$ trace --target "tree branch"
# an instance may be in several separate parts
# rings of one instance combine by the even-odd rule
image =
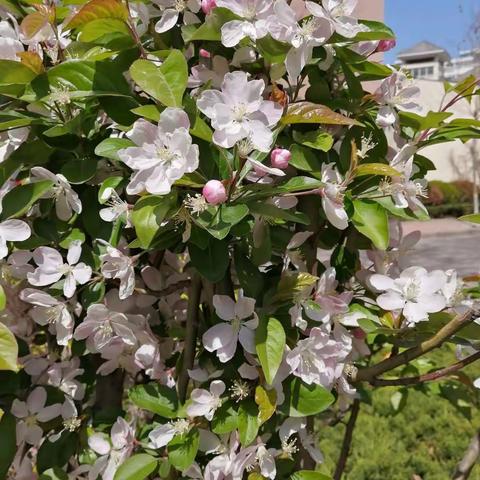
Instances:
[[[349,420],[347,424],[342,446],[341,452],[337,464],[333,478],[333,480],[341,480],[343,474],[345,469],[348,457],[350,452],[353,435],[353,431],[358,417],[360,406],[360,399],[355,399],[352,405]]]
[[[200,302],[202,284],[200,275],[196,272],[194,272],[191,279],[191,283],[188,295],[188,302],[185,339],[182,366],[181,370],[178,377],[178,393],[180,401],[184,403],[186,396],[189,380],[188,369],[192,368],[194,363],[198,325],[199,306]]]
[[[409,386],[431,381],[434,381],[438,379],[449,375],[480,359],[480,351],[462,360],[444,368],[425,374],[411,377],[390,379],[380,379],[374,378],[370,380],[370,384],[374,386]]]
[[[458,464],[454,473],[451,480],[464,480],[468,479],[480,455],[480,432],[476,432],[476,434],[472,438],[470,443],[462,459]]]
[[[402,352],[402,353],[388,358],[372,366],[359,369],[348,365],[346,371],[349,381],[353,383],[363,381],[369,382],[380,375],[407,363],[440,346],[451,337],[472,320],[473,310],[469,309],[465,313],[457,315],[448,323],[444,326],[431,338],[422,342],[418,345]]]

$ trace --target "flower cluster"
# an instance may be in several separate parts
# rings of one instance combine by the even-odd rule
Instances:
[[[4,447],[0,467],[9,480],[36,480],[46,477],[97,480],[185,478],[211,480],[306,479],[323,460],[315,433],[321,422],[337,423],[362,400],[362,381],[374,383],[368,367],[429,334],[441,333],[446,322],[468,317],[472,303],[455,271],[431,271],[407,264],[405,255],[420,238],[416,233],[402,237],[398,218],[425,219],[428,214],[422,203],[428,162],[419,152],[430,144],[478,135],[478,124],[460,118],[447,123],[448,112],[423,118],[417,105],[418,89],[404,72],[371,61],[370,54],[391,48],[395,39],[387,26],[354,18],[356,0],[164,0],[138,1],[90,0],[86,2],[5,3],[1,8],[0,43],[2,118],[0,125],[0,341],[0,430]],[[480,327],[475,322],[460,340],[466,349],[475,350]],[[470,88],[447,87],[446,96],[455,91],[451,105],[478,87],[472,80]],[[377,88],[367,93],[363,80],[378,80]]]

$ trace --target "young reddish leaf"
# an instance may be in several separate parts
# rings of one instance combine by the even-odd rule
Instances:
[[[67,25],[65,29],[72,29],[80,27],[94,20],[102,18],[113,18],[125,21],[128,19],[128,10],[122,3],[116,0],[92,0],[83,6],[80,10],[70,21]]]
[[[17,55],[21,59],[21,63],[29,68],[34,72],[38,74],[42,73],[45,69],[44,68],[43,62],[40,56],[36,52],[28,51],[17,53]]]
[[[335,112],[326,106],[304,101],[289,105],[286,115],[280,120],[285,124],[303,124],[307,123],[320,124],[345,125],[361,125],[360,123],[353,119]]]

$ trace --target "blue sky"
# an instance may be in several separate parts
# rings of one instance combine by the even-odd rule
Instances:
[[[446,48],[450,54],[455,55],[459,49],[465,48],[467,44],[462,42],[474,16],[474,12],[480,10],[480,4],[478,0],[385,0],[385,23],[393,29],[397,36],[397,47],[385,56],[385,62],[393,63],[397,52],[411,46],[420,41],[427,40]]]

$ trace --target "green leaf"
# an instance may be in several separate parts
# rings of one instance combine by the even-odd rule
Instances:
[[[0,285],[0,311],[2,311],[5,309],[7,301],[5,291],[3,287],[3,286]]]
[[[134,62],[130,68],[130,74],[139,87],[154,98],[168,107],[181,107],[183,95],[187,86],[188,74],[188,68],[186,60],[183,54],[178,50],[172,50],[168,57],[161,66],[157,67],[153,62],[141,59]]]
[[[69,161],[61,167],[61,172],[67,179],[70,183],[75,184],[80,184],[84,183],[93,178],[97,171],[98,164],[97,159],[92,156],[90,157],[86,157],[79,159],[74,159]]]
[[[300,170],[310,172],[320,172],[322,163],[313,151],[300,145],[295,144],[290,147],[290,150],[292,155],[289,164],[294,167]]]
[[[211,423],[213,433],[220,435],[229,433],[238,428],[238,416],[237,412],[230,401],[227,401],[221,405],[215,412],[214,416]]]
[[[198,429],[192,428],[187,434],[175,436],[168,444],[168,458],[171,464],[180,471],[182,472],[191,466],[194,461],[197,454],[200,440],[200,435]]]
[[[354,41],[374,40],[391,39],[395,39],[395,35],[393,31],[387,26],[381,22],[369,20],[361,20],[358,22],[369,27],[369,31],[363,32],[358,33],[355,37]]]
[[[115,176],[113,177],[109,177],[103,181],[99,188],[98,195],[98,203],[103,204],[108,200],[109,196],[107,189],[116,189],[120,185],[124,178],[120,176]]]
[[[253,442],[257,436],[260,425],[260,422],[258,416],[258,406],[251,400],[241,402],[238,413],[239,422],[238,427],[240,437],[240,441],[243,446],[247,446]]]
[[[100,18],[89,22],[82,27],[79,37],[79,41],[87,43],[93,42],[102,43],[102,37],[106,36],[110,40],[112,36],[118,36],[131,38],[129,29],[126,23],[122,20],[111,18],[106,19],[104,18]]]
[[[64,431],[56,442],[44,441],[38,450],[37,461],[37,468],[40,474],[53,467],[63,468],[68,462],[77,449],[78,437],[76,433],[72,432]]]
[[[212,282],[218,282],[223,278],[227,270],[230,261],[228,249],[228,244],[226,241],[222,241],[209,237],[206,247],[203,249],[192,243],[189,243],[189,251],[192,264],[203,277]]]
[[[140,241],[143,248],[149,248],[158,232],[160,231],[162,223],[171,211],[176,208],[177,202],[177,193],[174,191],[166,195],[161,196],[151,195],[144,196],[137,201],[131,213],[131,220],[136,232],[137,236]]]
[[[133,113],[143,118],[154,121],[154,122],[158,122],[160,118],[160,111],[156,105],[148,104],[150,105],[143,105],[139,107],[137,107],[131,110],[132,112]]]
[[[294,177],[290,179],[284,183],[278,185],[277,190],[280,192],[294,192],[318,189],[325,185],[323,182],[315,178],[299,176],[300,177]]]
[[[291,475],[290,480],[333,480],[328,476],[318,472],[302,470],[303,471],[298,471]]]
[[[257,47],[262,56],[269,62],[273,64],[278,63],[283,63],[285,59],[287,54],[292,47],[288,44],[280,42],[274,39],[269,35],[268,35],[260,39],[257,39],[256,44]]]
[[[324,131],[319,130],[303,133],[295,131],[294,130],[293,135],[294,140],[298,143],[316,150],[320,150],[324,152],[328,151],[332,148],[334,141],[332,136],[328,133]]]
[[[4,413],[0,420],[0,439],[2,439],[0,451],[0,479],[5,479],[7,475],[8,471],[17,451],[16,440],[16,424],[15,417],[9,413]]]
[[[299,378],[295,378],[292,382],[285,387],[285,401],[281,407],[287,415],[294,417],[299,417],[315,415],[324,411],[336,400],[333,394],[321,386],[313,384],[309,385],[303,382]]]
[[[212,13],[206,16],[205,20],[197,29],[194,24],[182,29],[182,35],[185,42],[186,43],[197,40],[217,41],[221,41],[221,28],[226,22],[239,18],[232,12],[225,8],[215,8]]]
[[[272,220],[276,220],[280,219],[285,221],[299,223],[299,224],[310,225],[310,221],[309,217],[305,214],[301,212],[291,212],[287,210],[279,208],[274,205],[263,202],[253,202],[248,204],[249,208],[252,213],[258,214],[264,217],[271,218]]]
[[[26,213],[33,204],[52,188],[53,182],[49,180],[41,181],[18,186],[6,194],[3,200],[3,210],[1,216],[2,219],[19,217]]]
[[[354,212],[352,219],[354,225],[357,230],[371,240],[375,247],[382,250],[387,250],[389,243],[389,237],[388,216],[386,210],[377,202],[366,200],[353,200]]]
[[[100,157],[103,157],[115,160],[120,160],[118,156],[118,151],[135,145],[132,141],[126,138],[107,138],[98,144],[95,149],[95,154]]]
[[[105,295],[105,285],[104,280],[100,282],[90,283],[85,286],[82,290],[81,295],[81,300],[82,306],[86,309],[91,305],[96,303],[100,303],[103,299]]]
[[[250,260],[248,255],[244,254],[237,246],[234,251],[235,270],[238,276],[239,281],[247,297],[259,298],[262,295],[264,287],[264,278],[262,274],[254,264]]]
[[[459,217],[459,220],[474,223],[479,224],[480,222],[480,214],[468,214],[470,215],[466,215]]]
[[[157,459],[150,455],[142,453],[132,456],[123,462],[115,473],[114,480],[145,480],[156,468],[158,463]]]
[[[407,126],[412,128],[417,131],[438,128],[442,123],[453,114],[450,112],[437,112],[429,111],[426,115],[422,116],[411,112],[399,112],[402,126]]]
[[[68,480],[68,476],[61,468],[57,467],[53,467],[45,471],[39,478],[39,480]]]
[[[0,323],[0,370],[18,371],[17,361],[18,355],[18,347],[16,339],[12,332],[2,323]]]
[[[386,176],[398,176],[401,174],[395,169],[388,164],[376,163],[367,163],[363,164],[359,164],[355,170],[355,176],[377,175]]]
[[[281,302],[294,299],[296,296],[304,292],[306,288],[311,287],[315,284],[318,279],[319,278],[306,272],[290,273],[292,272],[283,274],[277,287],[277,291],[273,299],[274,302]]]
[[[266,379],[267,383],[272,385],[274,379],[282,360],[286,342],[286,335],[282,324],[275,317],[261,317],[258,328],[255,333],[255,337],[256,351]]]
[[[0,60],[0,85],[24,85],[28,83],[36,77],[36,73],[26,66],[19,61],[7,60]]]
[[[178,402],[177,395],[175,390],[153,382],[148,384],[138,385],[130,389],[128,393],[130,400],[139,407],[159,415],[165,418],[174,418],[177,416]]]
[[[280,120],[284,124],[321,124],[344,125],[361,125],[360,123],[353,119],[340,114],[323,105],[320,105],[305,101],[291,104],[288,108],[285,116]]]
[[[224,204],[217,207],[210,207],[204,211],[197,217],[193,219],[197,224],[206,230],[213,236],[219,240],[224,239],[229,233],[231,228],[242,220],[249,212],[248,206],[244,204],[232,205],[226,205]]]
[[[276,406],[277,395],[275,389],[268,390],[260,385],[258,385],[255,390],[255,402],[258,406],[259,410],[258,419],[259,417],[260,424],[262,424],[269,420],[275,412]]]

